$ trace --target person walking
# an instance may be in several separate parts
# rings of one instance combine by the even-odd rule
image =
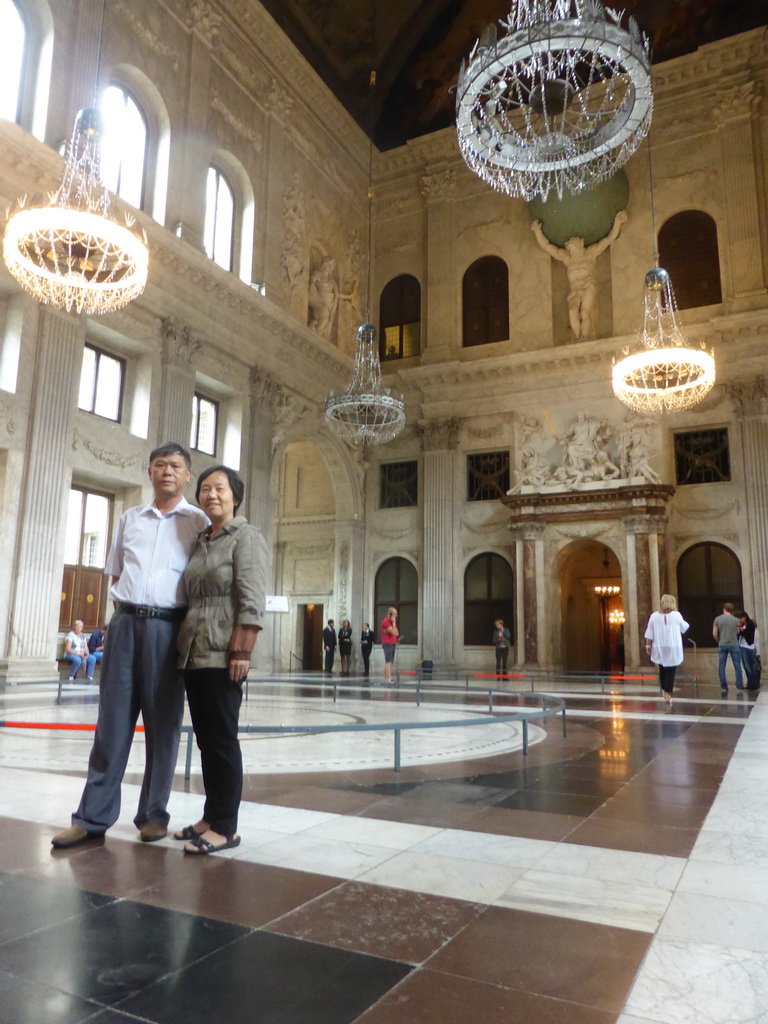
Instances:
[[[366,622],[361,634],[360,645],[364,668],[364,676],[368,678],[370,671],[370,658],[373,645],[375,641],[375,632],[370,628],[370,624]]]
[[[391,607],[387,610],[387,615],[381,623],[381,644],[385,659],[384,674],[384,681],[388,684],[391,680],[391,674],[396,652],[399,634],[397,622],[398,618],[397,608]]]
[[[324,660],[324,670],[326,674],[332,674],[335,654],[337,643],[337,638],[333,619],[329,619],[327,625],[323,630]]]
[[[245,494],[244,482],[234,470],[219,465],[200,474],[195,497],[212,524],[199,537],[183,576],[190,604],[178,638],[179,666],[184,670],[185,686],[195,735],[200,751],[205,797],[202,819],[174,834],[174,839],[187,841],[183,852],[192,855],[207,855],[240,845],[237,827],[243,780],[242,754],[238,738],[238,724],[243,688],[264,617],[266,546],[262,533],[237,513]]]
[[[497,619],[495,622],[492,642],[494,643],[496,656],[496,674],[507,676],[507,664],[511,638],[510,630],[505,626],[502,619]]]
[[[719,678],[722,694],[727,696],[728,688],[726,673],[727,660],[730,653],[735,672],[736,690],[743,690],[741,650],[738,643],[738,630],[739,620],[733,615],[734,605],[727,601],[723,607],[723,613],[715,618],[713,625],[713,636],[718,645],[719,662],[718,667]]]
[[[676,669],[683,661],[683,651],[682,636],[690,626],[682,617],[677,608],[676,598],[672,595],[663,594],[660,601],[660,610],[651,614],[645,631],[646,651],[652,662],[658,666],[660,687],[666,707],[671,707]]]
[[[144,724],[146,753],[144,776],[134,822],[144,843],[159,840],[166,836],[169,817],[166,808],[174,777],[183,712],[184,688],[177,666],[176,639],[188,603],[182,575],[199,532],[209,524],[205,514],[184,500],[184,491],[191,477],[191,456],[182,446],[169,442],[150,453],[148,474],[155,495],[151,502],[128,510],[120,517],[104,571],[114,579],[110,594],[116,608],[112,617],[101,672],[99,714],[82,797],[70,827],[52,837],[52,846],[63,849],[102,836],[120,817],[121,789],[139,713]]]

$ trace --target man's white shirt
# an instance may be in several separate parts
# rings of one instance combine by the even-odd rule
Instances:
[[[110,595],[113,600],[132,604],[168,608],[187,605],[187,596],[182,577],[198,534],[209,525],[208,516],[183,498],[173,510],[163,515],[153,502],[127,510],[119,519],[105,568],[105,573],[119,578],[111,588]]]

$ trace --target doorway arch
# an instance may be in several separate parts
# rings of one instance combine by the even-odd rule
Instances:
[[[623,665],[623,598],[622,569],[616,553],[607,545],[592,539],[579,539],[571,542],[559,552],[556,565],[556,577],[559,585],[561,634],[560,640],[561,662],[565,671],[619,671]]]

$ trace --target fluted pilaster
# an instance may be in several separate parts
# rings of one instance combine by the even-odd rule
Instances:
[[[453,663],[454,530],[454,504],[453,497],[455,449],[457,445],[459,425],[456,420],[426,423],[423,427],[424,454],[423,460],[423,597],[422,650],[424,658],[433,660],[437,666]]]
[[[426,352],[450,346],[454,340],[457,322],[457,299],[452,271],[453,259],[455,173],[452,169],[423,176],[421,184],[423,197],[426,204],[427,297],[425,347]]]

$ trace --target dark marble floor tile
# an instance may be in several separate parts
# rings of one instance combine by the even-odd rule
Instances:
[[[545,915],[490,907],[428,961],[429,969],[443,972],[610,1011],[620,1011],[637,971],[652,936],[632,931]],[[564,956],[552,956],[553,949],[564,950]]]
[[[356,791],[375,794],[381,796],[396,796],[405,793],[419,785],[419,782],[387,782],[385,783],[373,783],[369,785],[362,783],[345,788],[351,788]]]
[[[5,943],[88,912],[109,902],[109,897],[81,891],[77,888],[29,878],[16,874],[0,873],[0,947]]]
[[[621,820],[598,820],[593,816],[576,827],[563,841],[569,843],[634,852],[655,854],[665,856],[688,857],[698,836],[698,828],[679,828],[641,821]]]
[[[341,814],[362,813],[380,798],[376,795],[358,791],[315,787],[302,787],[278,795],[269,800],[272,804]]]
[[[606,798],[599,794],[589,796],[539,790],[529,790],[518,792],[497,802],[494,806],[500,808],[534,811],[564,815],[587,817],[603,804]]]
[[[148,1024],[154,1024],[151,1018],[139,1017],[116,1010],[110,1008],[106,1008],[87,1018],[82,1024]]]
[[[479,905],[458,900],[353,882],[348,882],[268,926],[269,931],[413,964],[420,964],[469,923],[483,908]]]
[[[462,779],[446,780],[425,782],[401,796],[404,801],[433,801],[451,803],[467,803],[474,804],[478,807],[488,806],[510,794],[506,789],[497,785],[481,785]]]
[[[481,810],[467,819],[463,824],[463,828],[472,831],[553,841],[560,841],[583,822],[584,818],[580,816],[523,810],[507,809],[496,806]]]
[[[693,764],[685,757],[669,756],[665,754],[658,758],[638,775],[638,781],[659,787],[672,786],[692,786],[703,791],[710,791],[714,793],[718,790],[725,773],[725,766]]]
[[[470,804],[459,804],[429,800],[407,800],[400,798],[389,798],[378,802],[367,810],[364,816],[369,818],[427,825],[446,828],[463,828],[466,821],[477,809]]]
[[[594,812],[593,821],[636,821],[648,825],[696,829],[701,827],[712,802],[702,804],[695,799],[695,793],[686,793],[681,789],[677,800],[666,800],[655,791],[647,787],[633,789],[631,785]]]
[[[141,892],[141,902],[254,928],[271,921],[324,894],[341,884],[338,879],[306,872],[217,857],[185,858],[179,853],[175,862],[175,869],[166,874],[151,887]]]
[[[350,1024],[366,1009],[406,976],[410,968],[402,964],[265,932],[253,932],[190,967],[161,980],[142,992],[123,1001],[119,1008],[164,1024],[211,1024],[216,1021],[231,1024]]]
[[[130,993],[142,990],[162,976],[175,971],[246,934],[246,930],[236,926],[128,901],[108,903],[77,918],[5,944],[2,948],[2,966],[8,973],[57,988],[80,997],[112,1005]]]
[[[469,1024],[490,1024],[615,1024],[616,1013],[475,980],[423,969],[414,972],[357,1020],[355,1024]]]
[[[81,1024],[90,1018],[98,1008],[95,1004],[58,989],[11,975],[0,969],[0,1024]],[[2,955],[0,951],[0,965],[2,962]]]
[[[534,788],[540,792],[557,792],[570,795],[584,796],[605,801],[623,789],[626,783],[614,779],[597,776],[587,777],[580,777],[578,773],[565,769],[561,772],[544,779]]]

